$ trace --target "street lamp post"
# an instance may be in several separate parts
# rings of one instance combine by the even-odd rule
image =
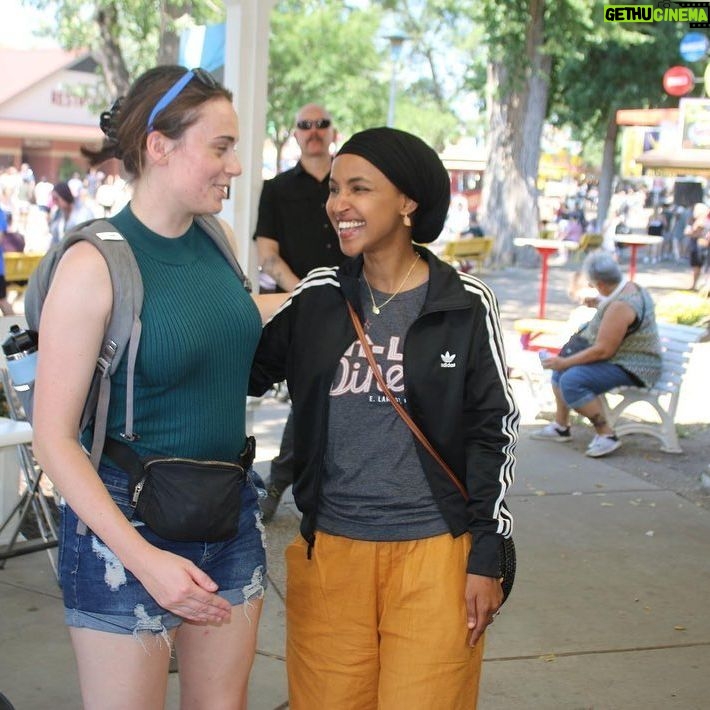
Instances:
[[[397,33],[385,37],[390,41],[391,62],[392,66],[391,71],[391,76],[387,122],[387,127],[393,127],[395,118],[396,87],[397,73],[402,46],[405,40],[408,39],[406,35]]]

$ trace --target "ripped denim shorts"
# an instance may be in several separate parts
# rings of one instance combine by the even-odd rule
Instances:
[[[122,634],[133,634],[144,631],[160,634],[181,624],[182,618],[160,607],[134,575],[125,568],[113,552],[91,531],[81,535],[77,530],[78,517],[65,503],[62,507],[61,534],[59,548],[59,579],[63,594],[66,625]],[[267,583],[266,574],[265,534],[258,503],[259,493],[264,487],[259,475],[252,469],[248,473],[244,487],[237,535],[230,540],[216,543],[171,541],[160,537],[134,517],[133,524],[143,537],[154,546],[191,560],[219,586],[218,594],[236,606],[262,597]],[[133,512],[128,499],[128,476],[119,469],[102,465],[98,473],[114,501],[130,520]]]

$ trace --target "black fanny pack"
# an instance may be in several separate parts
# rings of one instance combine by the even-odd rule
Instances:
[[[238,463],[159,457],[140,458],[130,446],[107,437],[103,452],[130,476],[129,489],[130,503],[142,521],[161,537],[172,540],[215,542],[231,539],[237,534],[242,488],[246,480],[246,473],[253,463],[255,451],[255,438],[249,436]]]
[[[572,335],[569,339],[561,348],[558,354],[563,357],[568,357],[590,347],[591,343],[578,331]]]

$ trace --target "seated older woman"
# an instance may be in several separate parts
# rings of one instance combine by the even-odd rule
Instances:
[[[652,299],[646,290],[624,278],[615,260],[608,252],[598,251],[591,253],[583,263],[582,270],[589,282],[600,293],[596,313],[581,333],[587,342],[587,346],[571,354],[546,358],[542,362],[543,368],[553,370],[552,387],[556,402],[555,420],[531,436],[535,439],[565,443],[571,441],[570,410],[573,409],[589,419],[597,432],[586,451],[586,456],[599,457],[615,451],[621,444],[605,419],[599,395],[619,386],[652,386],[661,373],[661,352]]]

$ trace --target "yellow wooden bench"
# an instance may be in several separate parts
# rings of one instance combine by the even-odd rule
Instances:
[[[468,262],[473,262],[475,266],[475,270],[480,271],[483,267],[486,259],[489,255],[493,246],[493,237],[476,237],[453,240],[447,243],[444,248],[441,255],[441,259],[465,271]]]
[[[4,255],[5,269],[5,280],[8,285],[19,293],[24,292],[28,279],[37,266],[44,255],[39,253],[6,252]]]
[[[582,236],[579,243],[579,251],[587,252],[601,247],[603,243],[603,235],[599,233],[586,232]]]
[[[578,248],[574,253],[574,257],[577,262],[582,261],[588,253],[602,247],[603,243],[603,235],[600,233],[587,232],[582,235],[578,244]]]

